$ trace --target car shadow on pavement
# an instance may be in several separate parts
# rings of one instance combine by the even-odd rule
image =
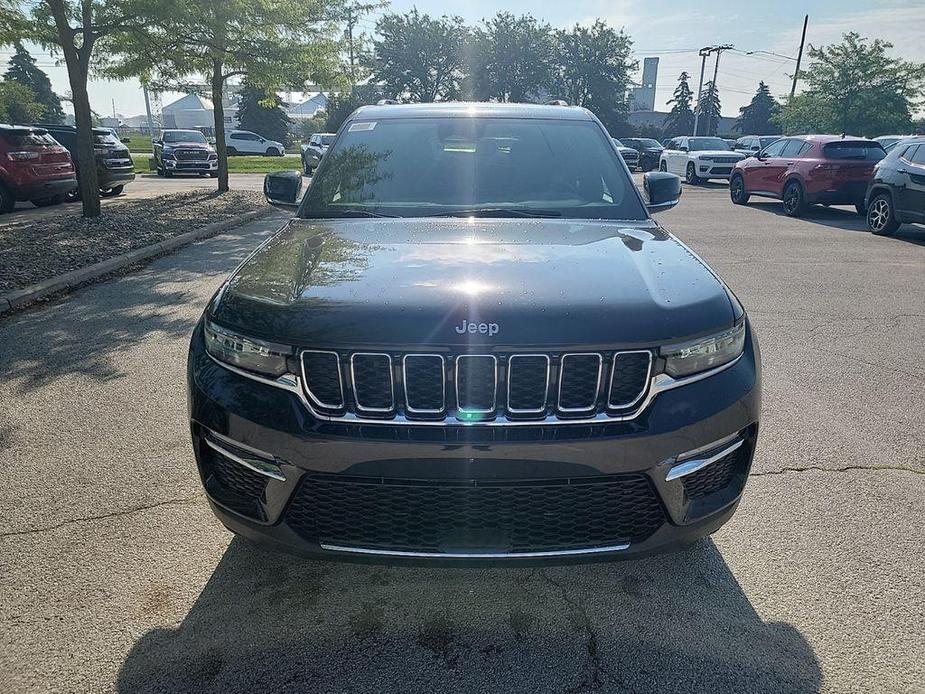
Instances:
[[[394,567],[318,562],[267,552],[238,537],[232,541],[186,618],[175,628],[153,629],[137,640],[119,672],[118,691],[135,694],[146,692],[573,692],[596,691],[671,692],[817,692],[821,682],[820,667],[807,641],[791,624],[762,621],[711,540],[705,540],[681,552],[630,562],[559,567],[478,569]]]

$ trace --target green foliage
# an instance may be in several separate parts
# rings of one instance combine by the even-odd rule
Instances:
[[[771,94],[769,89],[764,82],[760,81],[756,93],[749,104],[740,108],[740,114],[734,127],[740,134],[759,135],[766,135],[779,134],[781,130],[779,125],[773,120],[779,112],[780,106]]]
[[[466,89],[467,97],[479,100],[494,100],[504,102],[522,102],[536,99],[542,94],[548,93],[554,82],[556,46],[556,36],[549,24],[540,22],[531,16],[525,15],[518,18],[507,12],[500,12],[473,31],[471,43],[473,57]]]
[[[246,83],[240,93],[240,101],[237,112],[240,128],[252,131],[268,139],[281,142],[285,145],[289,145],[289,127],[290,119],[281,107],[282,101],[275,93]]]
[[[330,95],[326,112],[326,121],[323,128],[323,132],[336,132],[349,115],[360,106],[374,104],[384,96],[377,85],[373,84],[359,85],[350,92]]]
[[[786,132],[797,133],[813,132],[846,133],[871,136],[908,131],[912,128],[911,114],[925,102],[925,65],[890,57],[887,53],[893,44],[877,39],[872,42],[851,31],[844,35],[841,43],[808,50],[809,64],[800,74],[808,88],[786,103],[776,121]]]
[[[694,126],[694,113],[692,108],[693,94],[689,84],[690,75],[685,71],[679,75],[678,84],[673,93],[672,99],[668,100],[667,105],[673,105],[663,125],[665,134],[668,138],[691,134]]]
[[[36,95],[28,86],[8,79],[0,82],[0,122],[9,123],[28,123],[41,120],[45,108],[37,99]]]
[[[414,9],[404,14],[385,14],[378,21],[376,27],[379,37],[374,42],[373,81],[380,83],[388,95],[416,102],[430,102],[455,99],[460,95],[460,85],[463,75],[463,56],[469,33],[459,16],[445,16],[435,19]]]
[[[42,107],[42,112],[37,119],[43,122],[56,124],[64,122],[64,115],[59,97],[52,90],[50,81],[46,73],[36,66],[34,58],[30,55],[21,42],[17,41],[15,45],[15,53],[9,62],[9,67],[5,74],[6,80],[16,82],[28,88],[33,92],[35,99]]]
[[[629,82],[629,73],[639,64],[630,57],[632,40],[622,32],[614,30],[600,19],[588,28],[576,24],[572,29],[556,31],[558,54],[557,83],[570,104],[584,106],[594,113],[609,131],[616,132],[625,125],[628,108],[626,95]]]
[[[312,134],[320,132],[326,132],[327,113],[323,111],[310,118],[298,120],[299,134],[303,140],[308,140]]]
[[[721,106],[718,92],[714,85],[713,81],[709,81],[705,84],[698,100],[696,109],[699,114],[697,122],[697,130],[696,135],[704,135],[715,136],[717,133],[718,126],[721,115]]]

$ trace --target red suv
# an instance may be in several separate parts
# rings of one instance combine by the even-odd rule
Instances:
[[[43,129],[33,127],[0,125],[0,214],[12,211],[17,201],[30,201],[38,207],[57,204],[63,201],[66,194],[77,188],[75,172],[69,152]]]
[[[810,204],[839,205],[855,205],[859,214],[865,215],[864,201],[867,185],[872,176],[875,164],[886,156],[882,146],[876,141],[850,137],[823,135],[810,135],[779,139],[753,156],[736,163],[730,178],[730,196],[734,204],[746,204],[751,194],[782,200],[786,214],[795,217],[802,215]]]

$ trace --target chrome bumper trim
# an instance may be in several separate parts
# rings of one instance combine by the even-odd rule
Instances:
[[[719,460],[741,447],[746,442],[741,438],[731,444],[726,446],[716,453],[706,458],[696,458],[679,463],[670,468],[666,475],[666,481],[672,481],[694,473]]]
[[[424,558],[461,559],[505,559],[561,557],[591,555],[612,552],[624,551],[631,547],[629,543],[609,546],[570,550],[561,550],[530,552],[422,552],[390,550],[383,550],[340,546],[321,543],[321,548],[325,550],[373,556],[390,557]]]

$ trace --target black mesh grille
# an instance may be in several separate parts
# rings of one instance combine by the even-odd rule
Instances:
[[[410,355],[405,357],[404,366],[404,373],[407,403],[408,407],[414,410],[433,413],[442,412],[445,406],[444,375],[444,365],[442,357],[434,355]]]
[[[700,470],[682,478],[683,485],[688,496],[693,499],[703,497],[721,490],[729,486],[740,469],[746,455],[745,447],[743,446],[715,462],[708,465]]]
[[[459,409],[469,411],[493,411],[495,406],[496,386],[496,363],[494,357],[488,356],[460,356],[457,360],[457,396]]]
[[[595,354],[579,354],[575,355],[565,355],[562,360],[560,375],[559,406],[560,410],[588,410],[594,407],[597,399],[601,361],[600,355]]]
[[[342,407],[344,403],[343,392],[339,377],[338,357],[335,353],[321,352],[304,352],[302,356],[306,387],[315,401],[323,407],[336,408]]]
[[[509,399],[508,406],[510,410],[540,411],[544,409],[547,397],[548,382],[548,359],[544,356],[512,356],[509,361],[508,376]]]
[[[308,540],[339,546],[398,551],[437,552],[470,551],[509,552],[548,551],[589,548],[644,541],[664,523],[664,512],[646,476],[636,474],[592,478],[537,482],[429,481],[369,478],[306,477],[293,499],[285,520],[298,533]]]
[[[204,445],[202,459],[207,479],[207,488],[211,496],[225,506],[241,514],[264,521],[264,511],[261,503],[268,483],[268,478],[247,468]]]
[[[615,357],[608,405],[615,408],[627,407],[633,404],[646,389],[649,377],[650,353],[646,352],[632,352],[628,353],[619,353]]]
[[[391,361],[388,355],[380,354],[354,354],[352,358],[352,366],[354,393],[357,405],[361,409],[391,411],[394,406],[392,384]]]

